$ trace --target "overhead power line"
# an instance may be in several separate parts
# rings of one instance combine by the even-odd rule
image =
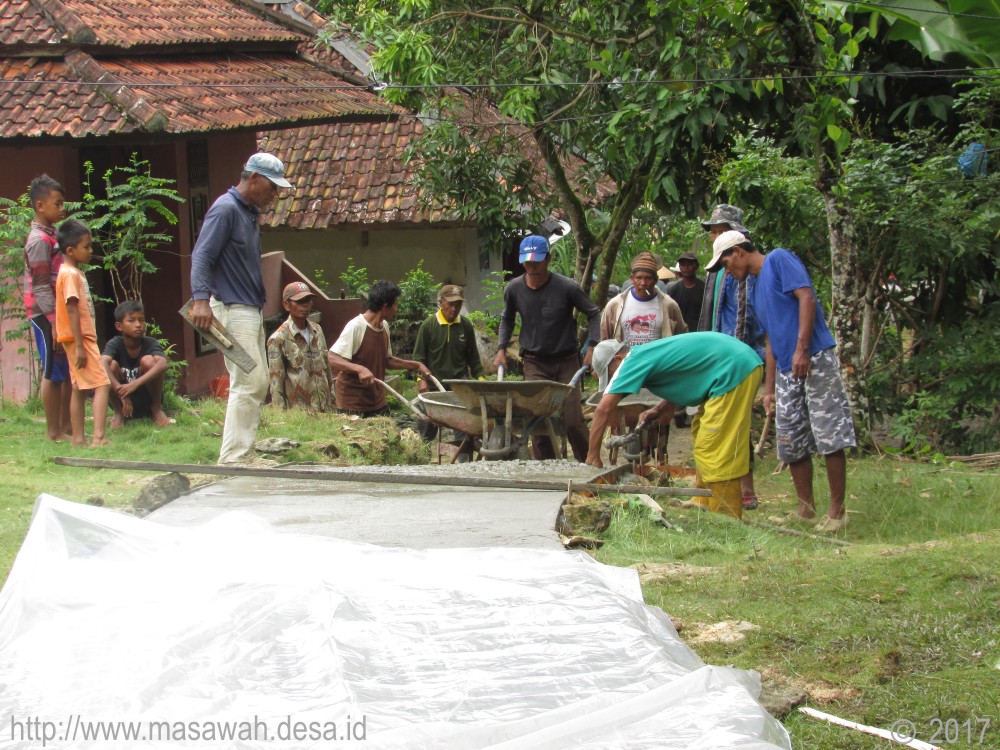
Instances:
[[[384,83],[372,84],[366,90],[429,90],[449,88],[474,90],[480,89],[570,87],[610,87],[665,86],[681,84],[720,84],[777,81],[788,83],[805,80],[817,80],[843,78],[942,78],[957,79],[1000,71],[1000,67],[982,67],[978,68],[956,68],[935,70],[885,71],[837,71],[812,74],[739,76],[720,76],[716,78],[691,78],[636,80],[533,82],[496,82],[485,84],[467,83],[406,84]],[[315,91],[358,90],[363,88],[353,84],[303,84],[291,82],[275,83],[181,82],[160,82],[119,79],[113,85],[140,88],[193,88]],[[68,88],[108,86],[109,82],[52,80],[41,78],[0,80],[0,86],[20,86],[50,84]]]
[[[938,9],[924,8],[917,8],[879,3],[865,3],[845,2],[846,5],[863,5],[867,6],[864,10],[876,10],[886,9],[906,11],[917,14],[933,14],[944,15],[957,18],[967,18],[981,20],[1000,21],[1000,17]]]

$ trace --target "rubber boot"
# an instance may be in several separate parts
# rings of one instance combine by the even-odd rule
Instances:
[[[704,510],[709,511],[713,510],[712,505],[713,497],[702,497],[697,496],[689,498],[691,499],[687,502],[691,505],[695,505]],[[700,473],[696,471],[695,478],[695,487],[701,489],[709,489],[710,485],[705,483],[702,479]]]
[[[741,520],[743,511],[741,485],[739,477],[734,479],[717,482],[706,482],[706,486],[712,493],[711,497],[707,498],[709,507],[712,512],[716,512],[736,518]]]

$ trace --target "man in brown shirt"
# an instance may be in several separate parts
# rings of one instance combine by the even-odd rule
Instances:
[[[337,341],[330,347],[328,358],[331,370],[339,374],[335,382],[335,399],[338,413],[351,414],[367,417],[389,415],[389,410],[385,396],[385,389],[375,380],[384,380],[387,369],[417,370],[422,377],[429,378],[432,373],[423,363],[399,358],[392,354],[388,325],[396,316],[401,291],[394,283],[379,280],[370,290],[366,311],[348,322]]]

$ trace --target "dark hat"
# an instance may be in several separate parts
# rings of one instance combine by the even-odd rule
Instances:
[[[738,231],[745,235],[749,235],[749,231],[742,225],[744,213],[742,209],[732,205],[726,204],[719,204],[713,210],[711,216],[707,220],[702,222],[702,227],[707,231],[709,227],[714,225],[725,224],[729,226],[731,230]]]
[[[677,260],[678,264],[682,261],[692,261],[696,263],[698,262],[698,256],[694,252],[688,251],[678,256]]]
[[[275,185],[282,188],[291,188],[292,186],[284,177],[284,166],[283,162],[273,155],[265,152],[260,152],[251,156],[246,163],[244,167],[244,171],[262,175]]]
[[[286,301],[289,300],[299,301],[307,297],[315,296],[315,292],[312,291],[306,283],[300,281],[289,283],[284,289],[282,295],[282,299]]]
[[[461,286],[455,285],[443,285],[440,290],[438,296],[438,301],[454,302],[459,301],[464,302],[463,290]]]
[[[520,247],[519,262],[522,263],[530,261],[542,261],[548,256],[550,249],[548,240],[544,237],[537,235],[531,235],[521,240]]]

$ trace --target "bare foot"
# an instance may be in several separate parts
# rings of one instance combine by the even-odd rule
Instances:
[[[120,415],[114,413],[109,425],[111,429],[121,429],[124,424],[124,418]]]
[[[106,446],[111,444],[109,440],[105,437],[101,437],[99,438],[95,436],[91,442],[90,447],[97,447]]]
[[[152,419],[155,425],[160,426],[167,426],[171,424],[171,419],[161,410],[152,411]]]
[[[74,438],[72,440],[72,445],[76,447],[82,447],[86,445],[85,439],[83,438],[78,439]]]
[[[72,435],[58,434],[56,435],[46,434],[46,439],[56,443],[60,443],[65,441],[71,439]]]

